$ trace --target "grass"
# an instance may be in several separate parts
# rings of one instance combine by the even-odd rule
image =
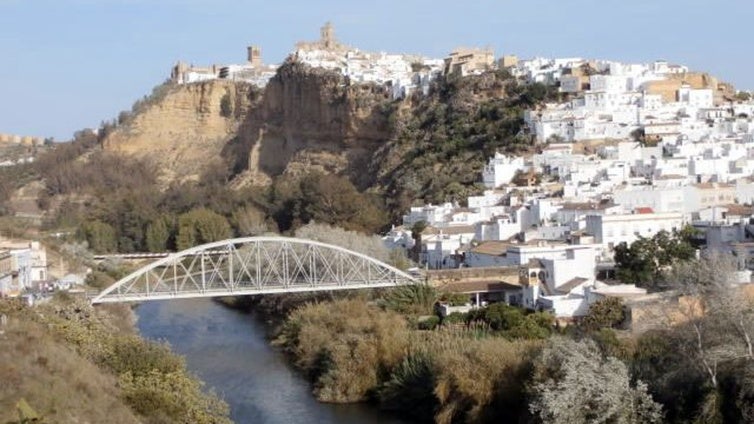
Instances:
[[[175,422],[198,423],[229,423],[227,405],[215,395],[202,393],[202,383],[187,371],[183,359],[171,353],[168,347],[146,341],[135,335],[129,323],[131,318],[127,306],[114,306],[107,309],[93,309],[85,300],[59,297],[47,304],[32,309],[12,300],[0,300],[0,313],[9,317],[9,323],[0,339],[0,423],[15,419],[15,404],[22,398],[49,422],[61,423],[96,422],[136,422],[159,423]]]
[[[440,423],[463,422],[484,422],[493,417],[514,419],[527,414],[524,388],[541,341],[533,340],[508,340],[480,325],[444,328],[432,331],[411,330],[406,318],[389,309],[384,309],[363,299],[352,298],[303,305],[290,314],[276,340],[294,359],[296,364],[306,372],[314,382],[314,392],[319,400],[330,402],[378,401],[384,409],[394,410],[420,421],[432,421]]]
[[[98,422],[139,423],[140,419],[128,406],[120,396],[116,377],[81,357],[77,352],[55,338],[44,324],[27,320],[16,314],[10,316],[8,325],[0,339],[0,422],[14,422],[18,417],[15,404],[24,398],[30,406],[48,422],[55,423]]]

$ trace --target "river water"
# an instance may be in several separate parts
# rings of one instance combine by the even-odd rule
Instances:
[[[237,423],[270,424],[323,423],[403,424],[407,422],[384,415],[371,406],[362,404],[338,405],[319,403],[312,396],[310,383],[298,372],[289,365],[281,353],[270,346],[265,336],[265,327],[255,316],[230,309],[208,299],[152,301],[141,304],[136,310],[138,317],[137,326],[142,336],[149,339],[167,341],[175,352],[185,357],[189,370],[198,376],[230,405],[232,419]]]

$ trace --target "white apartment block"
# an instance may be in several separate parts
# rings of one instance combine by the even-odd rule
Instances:
[[[430,204],[418,207],[411,207],[407,215],[403,215],[402,224],[405,228],[410,228],[415,224],[422,221],[431,226],[439,227],[444,225],[448,221],[451,214],[456,207],[450,203],[445,203],[441,205],[434,205]]]
[[[594,236],[595,242],[600,244],[608,252],[612,252],[615,246],[623,242],[630,244],[637,240],[639,236],[650,237],[661,231],[667,231],[680,230],[686,222],[682,213],[676,212],[669,212],[665,213],[645,213],[602,215],[586,215],[586,232]]]
[[[525,166],[523,157],[509,157],[500,153],[495,153],[494,157],[490,159],[489,163],[485,167],[482,174],[484,186],[490,189],[496,188],[504,184],[509,184],[515,176],[517,172],[528,170]]]

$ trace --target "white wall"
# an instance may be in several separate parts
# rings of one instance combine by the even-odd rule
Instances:
[[[494,157],[490,159],[489,163],[485,167],[483,171],[483,183],[488,188],[493,189],[501,185],[510,183],[518,170],[525,170],[524,161],[523,157],[508,157],[497,152]]]
[[[595,236],[595,241],[610,251],[621,242],[632,243],[637,240],[639,235],[646,237],[651,237],[662,230],[669,231],[673,229],[681,229],[684,223],[683,214],[679,213],[656,213],[652,214],[632,214],[610,215],[587,215],[586,220],[586,231]]]
[[[558,318],[568,318],[588,315],[589,305],[586,298],[581,297],[559,296],[546,296],[544,297],[540,297],[538,301],[542,308],[553,311],[554,315]]]

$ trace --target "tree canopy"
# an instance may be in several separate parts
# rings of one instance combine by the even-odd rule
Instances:
[[[663,230],[650,237],[639,236],[638,240],[629,245],[622,243],[615,247],[616,276],[624,283],[655,289],[664,288],[664,273],[674,262],[694,259],[697,250],[691,240],[697,231],[693,227],[687,226],[679,231],[668,232]]]

